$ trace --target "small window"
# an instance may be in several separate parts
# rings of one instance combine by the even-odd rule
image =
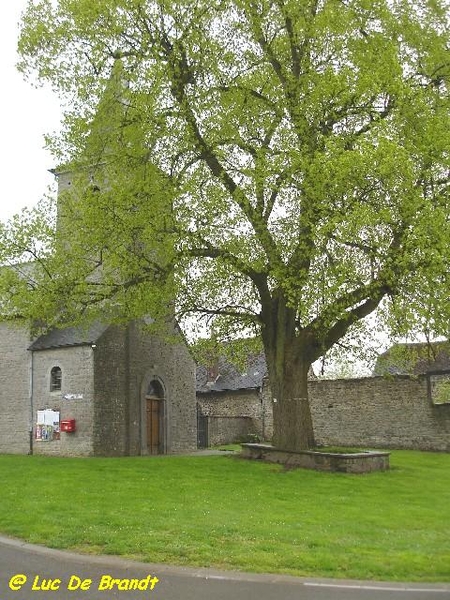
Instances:
[[[62,372],[60,367],[53,367],[51,371],[50,384],[50,391],[52,392],[61,390],[62,376]]]

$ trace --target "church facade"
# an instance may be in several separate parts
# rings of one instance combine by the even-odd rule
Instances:
[[[39,454],[63,456],[128,456],[178,453],[195,450],[197,446],[197,422],[195,388],[195,365],[185,344],[166,342],[160,337],[148,334],[142,324],[130,323],[125,327],[94,324],[88,329],[69,328],[52,331],[31,341],[27,328],[19,322],[2,322],[0,326],[2,353],[0,370],[0,453]]]

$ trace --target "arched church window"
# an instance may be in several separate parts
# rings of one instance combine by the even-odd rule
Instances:
[[[164,392],[163,388],[161,384],[158,380],[153,380],[149,383],[146,396],[148,397],[152,397],[160,399],[164,399]]]
[[[61,390],[62,378],[62,371],[60,367],[56,366],[52,368],[50,376],[50,391],[52,392]]]

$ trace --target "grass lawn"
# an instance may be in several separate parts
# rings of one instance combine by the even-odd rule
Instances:
[[[283,471],[280,467],[230,456],[68,459],[33,456],[0,456],[1,487],[0,494],[0,532],[38,544],[90,553],[116,554],[145,561],[310,576],[355,578],[361,579],[450,582],[450,455],[402,451],[391,454],[391,471],[362,475],[332,474],[301,470]]]

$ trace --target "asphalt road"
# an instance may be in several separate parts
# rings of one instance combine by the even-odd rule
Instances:
[[[314,580],[272,575],[256,575],[231,572],[221,572],[209,569],[183,568],[132,562],[115,557],[94,557],[43,548],[0,536],[0,600],[109,600],[117,597],[123,600],[339,600],[450,600],[450,585],[404,584],[383,584],[329,580]]]

